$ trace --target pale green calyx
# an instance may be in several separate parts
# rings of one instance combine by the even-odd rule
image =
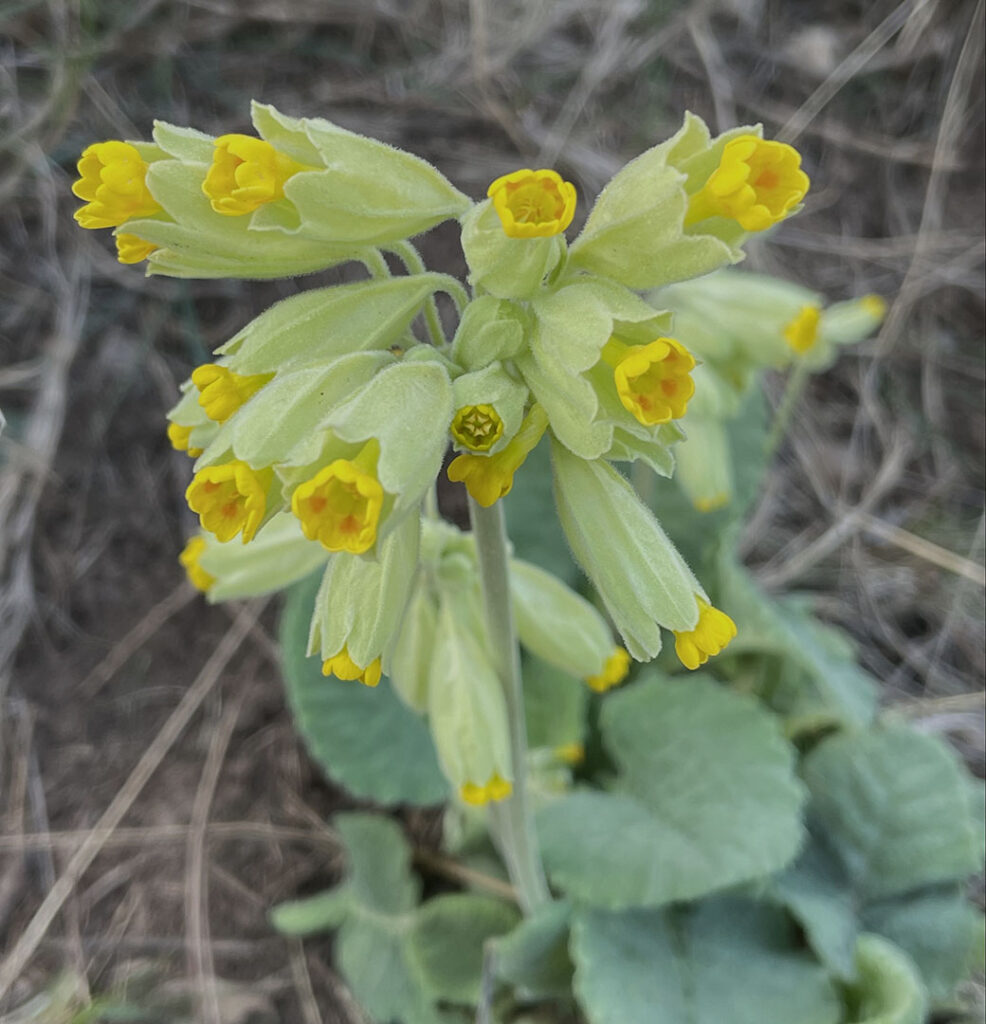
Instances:
[[[592,605],[556,577],[531,563],[515,559],[510,564],[511,592],[519,637],[522,645],[532,653],[577,679],[585,679],[602,675],[614,649],[614,642],[609,628],[602,616]]]
[[[364,670],[377,660],[386,664],[408,603],[418,563],[420,524],[416,517],[407,517],[402,524],[380,543],[376,560],[343,552],[330,556],[316,600],[309,641],[309,654],[318,653],[326,663],[345,650],[351,661]]]
[[[697,595],[707,600],[705,592],[655,518],[635,494],[629,483],[606,462],[585,460],[572,455],[564,446],[554,441],[552,451],[556,503],[561,523],[572,551],[600,595],[634,660],[648,661],[662,649],[661,628],[683,632],[694,628],[698,620]]]

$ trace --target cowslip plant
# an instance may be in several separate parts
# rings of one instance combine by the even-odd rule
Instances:
[[[364,812],[335,817],[349,866],[340,886],[274,910],[274,925],[292,935],[337,928],[337,964],[374,1022],[506,1021],[567,1019],[574,1002],[592,1024],[919,1022],[927,1005],[947,1002],[971,961],[978,923],[958,888],[981,861],[972,785],[940,743],[874,719],[873,687],[834,632],[759,592],[731,553],[746,494],[770,446],[755,404],[764,367],[824,368],[838,345],[865,337],[883,314],[875,297],[823,309],[821,298],[784,282],[722,269],[742,259],[744,240],[797,212],[809,186],[797,151],[747,126],[713,137],[698,117],[624,167],[599,194],[572,244],[565,238],[580,201],[575,187],[552,169],[521,169],[497,178],[475,203],[422,159],[316,118],[292,118],[254,103],[254,135],[208,135],[157,122],[151,143],[114,141],[90,145],[79,162],[80,225],[114,230],[120,262],[177,277],[285,278],[355,261],[367,269],[365,281],[306,289],[264,311],[193,372],[169,416],[168,440],[194,460],[186,498],[202,525],[179,556],[191,582],[214,602],[288,589],[281,630],[288,698],[313,757],[355,796],[382,804],[445,804],[445,845],[486,888],[422,899],[406,839],[394,821]],[[410,238],[452,218],[459,221],[468,282],[427,270]],[[447,477],[468,491],[471,532],[440,518],[435,487],[450,447]],[[451,331],[438,312],[438,292],[456,308]]]

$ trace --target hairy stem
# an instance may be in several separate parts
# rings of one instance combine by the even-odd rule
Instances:
[[[788,432],[794,411],[810,375],[810,371],[804,360],[799,360],[789,374],[765,444],[765,450],[768,460],[772,457]]]
[[[502,502],[485,509],[470,497],[469,503],[471,523],[476,540],[490,639],[505,693],[510,729],[513,781],[513,792],[508,800],[490,805],[490,817],[493,833],[503,855],[522,908],[527,914],[550,898],[541,862],[527,798],[527,744],[520,662],[509,587],[506,536]]]
[[[439,347],[444,347],[448,342],[443,328],[434,294],[431,294],[426,301],[424,309],[425,322],[433,344]],[[407,241],[400,241],[389,246],[388,250],[398,257],[404,264],[410,274],[420,274],[426,271],[425,264],[415,246]]]

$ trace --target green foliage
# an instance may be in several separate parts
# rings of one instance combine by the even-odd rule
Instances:
[[[914,965],[906,955],[892,943],[876,935],[862,935],[857,945],[856,958],[860,982],[850,991],[854,1003],[853,1024],[923,1024],[926,1020],[927,999],[924,987]]]
[[[294,935],[336,928],[336,959],[349,987],[370,1018],[378,1024],[449,1024],[460,1019],[456,1013],[439,1008],[442,1003],[473,1004],[479,998],[485,942],[512,930],[519,914],[507,904],[472,893],[446,895],[420,904],[420,884],[410,871],[411,852],[398,826],[391,820],[368,814],[339,814],[334,822],[347,852],[347,875],[336,888],[309,899],[281,905],[272,912],[272,922],[281,931]]]
[[[794,856],[803,837],[800,815],[803,792],[794,775],[793,751],[781,737],[775,721],[753,701],[725,690],[708,678],[691,676],[686,680],[670,681],[653,677],[606,699],[601,722],[604,745],[622,770],[608,791],[579,790],[544,808],[538,820],[545,862],[553,880],[570,895],[592,905],[614,908],[649,906],[695,897],[779,870]]]
[[[575,966],[575,993],[591,1024],[774,1024],[838,1024],[842,1019],[840,1000],[822,968],[808,956],[794,950],[795,934],[784,913],[764,906],[726,898],[673,910],[580,911],[575,915],[571,950]]]
[[[571,991],[573,968],[568,949],[571,906],[565,901],[556,901],[544,905],[523,921],[511,932],[501,937],[495,945],[495,969],[498,976],[515,986],[522,997],[533,999],[567,995]]]
[[[355,682],[323,677],[320,659],[306,657],[310,618],[319,581],[318,574],[292,588],[285,603],[280,630],[285,685],[296,722],[310,752],[329,777],[340,783],[356,796],[384,803],[434,804],[444,800],[449,786],[440,772],[427,724],[397,697],[386,678],[374,689]]]

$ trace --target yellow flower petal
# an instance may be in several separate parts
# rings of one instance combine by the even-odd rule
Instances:
[[[675,652],[686,668],[693,670],[706,662],[710,656],[714,656],[720,653],[736,635],[737,631],[734,621],[723,612],[715,608],[696,595],[696,599],[699,610],[698,622],[691,631],[674,631],[675,639]]]
[[[284,198],[284,183],[296,173],[311,169],[280,152],[264,140],[240,134],[227,134],[215,139],[213,160],[202,186],[203,191],[210,201],[214,211],[227,216],[241,216],[252,212],[264,204]]]
[[[241,533],[244,544],[252,539],[263,520],[266,508],[266,495],[274,473],[270,468],[255,471],[244,462],[236,460],[229,463],[207,467],[196,473],[186,492],[186,499],[191,509],[199,515],[202,528],[216,536],[218,540],[225,543]]]
[[[512,238],[536,238],[549,237],[562,233],[570,224],[574,216],[577,196],[574,185],[563,180],[555,171],[548,169],[536,170],[522,169],[500,177],[490,184],[487,192],[500,219],[505,233]]]
[[[80,226],[90,229],[116,227],[130,220],[154,215],[162,209],[146,187],[147,165],[136,148],[129,143],[114,140],[90,145],[83,153],[77,165],[81,177],[72,186],[72,193],[88,202],[73,214]]]

